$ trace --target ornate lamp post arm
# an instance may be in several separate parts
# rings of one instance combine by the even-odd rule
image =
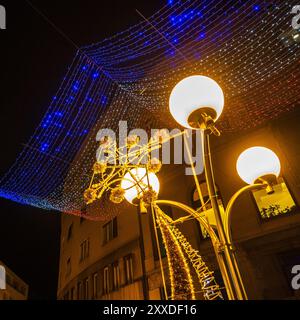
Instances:
[[[231,223],[232,210],[233,206],[239,197],[246,192],[249,191],[262,188],[267,188],[269,184],[265,183],[258,183],[256,184],[246,185],[235,193],[230,199],[227,205],[225,212],[224,222],[225,234],[229,245],[232,246],[233,244],[232,240]]]
[[[218,252],[220,247],[220,243],[219,239],[214,230],[211,226],[207,221],[207,220],[200,216],[198,212],[191,208],[189,206],[179,202],[170,200],[155,200],[154,203],[155,206],[163,204],[169,205],[169,206],[177,208],[188,214],[188,216],[181,218],[175,221],[179,221],[184,222],[186,218],[191,216],[197,220],[200,224],[206,231],[211,239],[212,243],[218,263],[221,269],[223,265],[223,263],[219,258]],[[215,297],[213,298],[220,297],[223,299],[222,293],[219,290],[219,286],[217,286],[213,288],[215,289],[210,289],[211,291],[208,295],[212,294]],[[199,260],[197,259],[196,258],[196,262],[197,266],[199,264]],[[195,257],[192,259],[195,260]]]
[[[239,280],[239,285],[245,298],[247,298],[247,295],[245,290],[240,272],[238,266],[232,239],[231,224],[231,215],[233,206],[238,198],[243,194],[248,191],[256,189],[265,188],[269,187],[267,183],[257,183],[255,184],[247,185],[236,192],[231,198],[228,203],[225,211],[224,224],[225,237],[226,237],[232,259],[232,262],[237,274],[238,282]]]
[[[176,201],[168,200],[155,200],[155,202],[154,203],[158,205],[162,204],[169,205],[172,207],[178,208],[187,213],[199,221],[199,222],[204,228],[208,233],[215,247],[219,245],[219,241],[218,237],[211,226],[210,225],[204,218],[199,215],[197,211],[196,211],[187,205],[184,204]]]

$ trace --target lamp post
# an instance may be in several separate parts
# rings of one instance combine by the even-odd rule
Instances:
[[[145,207],[143,197],[148,192],[152,191],[156,194],[158,194],[160,186],[159,181],[157,177],[154,173],[148,173],[145,168],[138,167],[132,169],[125,174],[121,182],[121,188],[125,191],[124,196],[127,201],[132,204],[137,206],[137,213],[139,229],[139,242],[141,258],[142,273],[142,283],[144,299],[147,300],[149,299],[149,293],[148,284],[145,261],[145,250],[143,233],[142,220],[141,215],[148,212]],[[164,274],[163,279],[164,281]]]
[[[216,222],[217,234],[219,241],[214,243],[215,251],[217,254],[217,258],[229,299],[236,299],[243,300],[248,298],[245,290],[236,259],[234,250],[231,239],[230,223],[231,211],[234,202],[242,192],[255,188],[262,187],[268,188],[267,192],[271,190],[271,181],[274,176],[278,176],[280,169],[280,164],[276,155],[271,151],[262,147],[251,148],[242,153],[237,163],[237,169],[242,179],[251,185],[242,189],[233,196],[226,210],[225,217],[225,221],[223,221],[217,200],[217,194],[211,157],[210,142],[210,135],[213,134],[219,137],[220,133],[214,124],[221,114],[224,106],[224,98],[222,90],[216,82],[208,77],[196,75],[184,79],[175,86],[171,93],[169,103],[170,111],[175,120],[184,127],[203,131],[203,151],[205,174],[208,191]],[[194,175],[195,180],[197,180],[195,173]],[[198,190],[200,196],[201,190]]]
[[[231,219],[233,206],[240,195],[247,191],[260,188],[265,188],[267,193],[273,193],[272,186],[280,172],[280,161],[274,152],[264,147],[253,147],[246,150],[239,156],[236,167],[239,175],[248,185],[240,189],[233,195],[225,209],[224,217],[222,217],[217,200],[217,192],[214,177],[210,146],[210,135],[220,136],[219,130],[215,127],[215,123],[221,114],[224,106],[224,97],[221,87],[213,80],[204,76],[193,76],[180,81],[174,88],[170,96],[170,112],[178,123],[187,128],[203,131],[203,156],[206,180],[209,196],[216,222],[216,232],[211,224],[198,214],[199,212],[180,202],[167,200],[157,200],[159,189],[159,181],[155,173],[159,172],[162,163],[156,158],[151,158],[152,151],[160,148],[164,140],[169,141],[172,137],[161,139],[157,137],[153,138],[145,145],[140,145],[136,136],[128,137],[127,143],[131,147],[135,145],[141,147],[138,151],[130,149],[129,154],[123,154],[122,148],[118,148],[115,142],[100,141],[101,151],[97,160],[93,167],[93,174],[88,188],[84,192],[84,199],[87,205],[101,198],[105,193],[109,193],[109,200],[119,205],[124,199],[138,207],[141,259],[143,275],[143,284],[144,298],[148,299],[148,291],[145,261],[145,252],[141,216],[150,206],[155,230],[155,236],[158,249],[160,247],[156,228],[161,228],[160,223],[156,224],[156,220],[162,221],[163,214],[159,208],[159,204],[166,204],[182,210],[188,215],[173,221],[169,218],[164,222],[170,225],[183,222],[192,218],[197,220],[210,236],[226,289],[229,300],[245,300],[247,296],[237,262],[231,234]],[[185,273],[177,272],[186,280],[190,281],[190,273],[182,249],[187,249],[186,253],[194,253],[188,258],[197,272],[197,265],[205,266],[201,258],[185,240],[178,230],[168,227],[167,232],[173,242],[171,246],[176,252],[176,257],[181,260]],[[200,281],[205,292],[205,299],[223,298],[218,285],[207,286],[207,276],[213,279],[212,273],[205,267],[205,273],[200,275]],[[183,291],[189,294],[194,292],[192,283],[190,283],[191,291],[182,290],[182,284],[175,290],[173,285],[172,298],[176,296],[176,290],[182,295]],[[167,293],[161,254],[158,250],[162,279],[166,297]],[[198,192],[200,197],[201,191],[195,169],[191,161],[193,174]],[[170,270],[170,279],[174,282],[174,274],[171,259],[168,263]],[[130,158],[136,159],[137,163],[131,163]],[[101,154],[106,155],[104,160],[99,158]],[[174,262],[178,268],[178,259]],[[147,159],[146,163],[142,163],[143,159]],[[127,160],[116,162],[116,160]],[[179,235],[178,240],[175,234]],[[169,245],[165,242],[165,246]]]

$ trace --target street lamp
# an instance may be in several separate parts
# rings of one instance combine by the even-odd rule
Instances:
[[[211,157],[210,142],[211,133],[219,137],[220,133],[214,124],[220,116],[224,106],[224,97],[221,87],[213,80],[204,76],[191,76],[179,82],[172,91],[170,97],[170,112],[178,123],[187,128],[203,131],[203,156],[207,188],[216,223],[216,229],[195,210],[184,204],[177,201],[163,200],[157,200],[160,185],[156,173],[161,169],[161,162],[157,159],[152,157],[152,151],[160,149],[164,141],[168,141],[175,136],[162,139],[155,137],[144,145],[135,137],[127,137],[128,146],[137,145],[137,149],[129,149],[128,154],[124,152],[123,148],[118,148],[116,143],[111,142],[113,151],[109,152],[109,143],[100,141],[100,150],[99,157],[93,167],[93,174],[89,186],[84,193],[84,200],[88,205],[101,198],[105,194],[109,193],[109,199],[114,203],[118,204],[125,199],[129,202],[137,206],[140,232],[140,241],[143,275],[143,288],[145,299],[148,299],[148,287],[146,274],[144,242],[142,228],[141,213],[147,213],[147,206],[151,209],[157,246],[160,247],[157,230],[162,230],[161,222],[164,216],[159,206],[165,204],[182,210],[188,215],[173,221],[168,217],[164,221],[171,245],[165,244],[166,248],[176,251],[176,266],[180,265],[179,259],[187,267],[183,250],[184,250],[198,275],[205,298],[210,299],[223,298],[218,285],[214,283],[214,278],[199,256],[181,234],[172,227],[176,224],[195,218],[210,236],[229,299],[247,299],[247,295],[243,284],[236,258],[231,233],[231,218],[233,206],[238,198],[246,191],[263,188],[269,193],[273,192],[272,186],[280,172],[280,161],[273,151],[263,147],[255,147],[247,149],[239,156],[236,167],[239,175],[247,184],[233,195],[229,201],[222,217],[217,199],[218,195],[215,182]],[[163,282],[166,298],[167,293],[160,250],[158,252]],[[201,195],[200,186],[192,160],[191,162],[195,182],[199,195]],[[186,280],[190,278],[189,269],[184,267]],[[174,274],[170,260],[168,262],[174,283]],[[107,155],[105,160],[100,159],[100,154]],[[130,159],[135,159],[138,163],[131,163]],[[178,287],[181,294],[183,284]],[[147,159],[146,163],[141,163],[143,159]],[[191,285],[191,293],[193,293],[193,286]],[[186,147],[190,156],[191,151]],[[176,291],[173,286],[174,296]],[[171,254],[167,254],[169,260]],[[178,274],[182,276],[179,270]]]
[[[154,172],[149,172],[148,174],[146,169],[141,167],[137,167],[132,169],[125,174],[121,183],[121,187],[125,192],[124,197],[129,203],[134,204],[145,195],[145,192],[151,189],[157,194],[159,193],[160,184],[158,179]]]
[[[242,152],[237,161],[237,166],[236,164],[237,171],[242,180],[249,184],[264,180],[268,180],[273,177],[278,177],[280,173],[280,168],[281,168],[279,159],[275,153],[271,150],[267,148],[263,147],[252,147]]]
[[[139,241],[141,256],[141,263],[143,275],[142,276],[143,281],[142,281],[144,297],[145,299],[149,299],[148,288],[148,284],[147,280],[146,271],[145,259],[146,259],[144,242],[142,222],[141,215],[143,213],[147,213],[147,209],[144,203],[150,204],[156,199],[159,192],[160,185],[157,176],[152,172],[148,172],[146,168],[142,167],[136,167],[126,172],[122,180],[120,187],[124,192],[124,196],[127,201],[132,204],[137,206],[138,221],[139,227]],[[162,274],[163,281],[165,287],[165,282],[163,272]]]
[[[216,189],[210,150],[210,135],[213,134],[219,137],[220,133],[215,126],[215,122],[221,114],[224,106],[224,96],[221,88],[215,81],[207,77],[199,75],[195,75],[186,78],[179,82],[174,88],[171,93],[169,101],[170,112],[176,121],[181,125],[186,128],[198,129],[203,130],[203,152],[206,181],[211,204],[214,212],[216,223],[218,241],[213,243],[224,282],[229,299],[247,299],[247,295],[245,291],[233,248],[231,238],[230,220],[232,207],[236,199],[245,191],[257,188],[268,188],[267,191],[271,192],[270,177],[278,176],[280,169],[279,159],[271,150],[261,147],[256,147],[248,149],[242,153],[237,162],[237,169],[239,174],[243,180],[250,184],[240,190],[231,198],[225,211],[225,219],[223,221],[217,200],[217,189]],[[199,195],[201,192],[196,174],[194,172],[194,177]]]
[[[242,152],[239,157],[236,165],[237,171],[242,180],[249,184],[238,190],[233,196],[232,196],[227,205],[225,212],[224,225],[228,243],[231,247],[233,246],[231,228],[231,218],[233,206],[238,198],[247,191],[255,190],[265,188],[266,192],[269,194],[274,192],[273,187],[274,182],[275,184],[280,173],[280,167],[281,169],[280,161],[276,154],[270,149],[263,147],[251,147]]]
[[[194,75],[186,78],[181,81],[175,86],[170,95],[169,104],[170,111],[175,120],[181,125],[186,128],[197,129],[203,129],[209,128],[214,131],[214,122],[218,119],[222,112],[224,105],[224,96],[221,88],[215,81],[205,76]],[[218,135],[217,131],[214,132]]]

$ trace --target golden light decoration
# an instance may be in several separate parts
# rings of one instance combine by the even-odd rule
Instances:
[[[213,274],[208,268],[197,251],[193,249],[189,243],[179,230],[173,225],[174,221],[169,217],[155,204],[157,199],[160,187],[159,181],[155,173],[159,172],[162,166],[161,161],[156,157],[151,158],[152,151],[162,147],[162,143],[169,141],[172,137],[163,129],[158,132],[146,145],[140,145],[140,140],[135,136],[131,136],[126,140],[129,154],[124,154],[123,148],[116,148],[116,144],[110,139],[102,139],[100,142],[100,148],[99,155],[107,154],[107,160],[96,161],[93,166],[93,174],[89,186],[84,193],[84,199],[87,205],[94,202],[98,199],[103,201],[108,198],[113,204],[120,204],[124,199],[133,204],[137,204],[140,200],[140,204],[144,206],[146,214],[149,205],[154,211],[154,218],[161,233],[167,255],[171,288],[171,299],[180,300],[195,299],[195,290],[194,281],[191,272],[191,268],[194,269],[200,284],[204,299],[210,300],[219,299],[223,299],[219,286],[216,283]],[[134,165],[130,160],[135,159]],[[144,164],[141,160],[146,160]]]
[[[156,158],[151,158],[147,165],[147,168],[149,172],[158,173],[160,170],[162,166],[162,164],[160,160]]]
[[[166,129],[159,129],[161,130],[156,130],[156,131],[152,137],[150,138],[154,141],[158,141],[156,142],[163,143],[169,141],[171,137],[169,131]]]
[[[105,136],[100,139],[100,144],[103,149],[106,149],[112,146],[113,142],[113,139],[109,136]]]
[[[139,168],[134,168],[127,172],[124,177],[121,183],[121,188],[125,190],[125,197],[128,202],[133,203],[136,199],[140,199],[142,196],[146,203],[150,203],[152,199],[156,200],[159,190],[160,186],[159,181],[156,175],[152,172],[148,173],[146,169],[138,167]]]
[[[97,200],[102,198],[105,193],[109,193],[109,199],[114,203],[119,204],[125,199],[132,203],[135,198],[141,199],[147,204],[155,200],[159,191],[159,181],[155,174],[161,169],[162,165],[159,159],[155,158],[151,158],[152,151],[161,148],[162,141],[165,142],[173,138],[168,133],[165,129],[156,132],[155,139],[151,138],[147,144],[142,144],[138,135],[130,135],[126,140],[127,144],[127,148],[117,148],[116,142],[109,136],[102,137],[99,141],[99,148],[97,153],[98,159],[93,166],[93,174],[89,186],[84,193],[84,200],[86,204],[90,204]]]
[[[138,144],[140,140],[140,138],[136,135],[132,135],[128,137],[127,140],[127,145],[129,148]]]
[[[169,276],[171,284],[171,300],[195,300],[195,291],[190,269],[180,244],[178,240],[170,228],[169,225],[161,214],[157,216],[157,222],[160,229],[163,240],[164,246],[166,250],[169,270]]]
[[[166,214],[156,205],[155,210],[158,216],[163,217],[168,224],[170,232],[172,232],[175,237],[179,243],[181,247],[185,253],[188,261],[194,269],[197,275],[200,284],[204,299],[207,300],[215,300],[224,299],[220,288],[215,279],[214,274],[206,265],[198,251],[194,249],[181,232],[174,224],[174,220]]]
[[[104,173],[107,167],[107,163],[104,161],[99,161],[98,163],[98,161],[94,164],[93,169],[94,173],[97,174]]]
[[[114,203],[118,204],[120,203],[124,200],[125,190],[120,187],[116,187],[111,190],[110,196],[110,200]]]
[[[87,188],[89,189],[85,190],[84,195],[84,199],[87,204],[89,204],[95,201],[97,196],[96,194],[96,190],[92,188]]]

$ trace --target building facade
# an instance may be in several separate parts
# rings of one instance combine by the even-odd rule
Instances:
[[[1,275],[0,279],[1,283],[0,290],[0,300],[27,300],[28,296],[29,286],[19,277],[9,268],[1,261],[0,262]]]
[[[281,160],[281,175],[272,195],[268,195],[263,191],[256,190],[242,196],[234,206],[232,218],[232,231],[239,264],[247,293],[250,299],[296,299],[300,297],[300,291],[292,288],[291,283],[293,275],[291,271],[294,265],[300,265],[300,150],[299,146],[300,136],[299,124],[300,112],[296,111],[264,126],[237,134],[226,134],[212,140],[212,152],[216,182],[219,193],[218,201],[221,209],[226,205],[233,194],[244,185],[236,171],[236,160],[242,151],[252,146],[264,146],[273,150]],[[68,215],[62,215],[61,228],[61,249],[58,294],[58,299],[74,300],[81,299],[165,299],[157,250],[161,251],[166,278],[168,278],[166,255],[161,241],[160,249],[156,244],[151,213],[140,214],[142,226],[142,239],[140,231],[137,207],[121,204],[119,214],[108,222],[95,222]],[[214,225],[214,220],[210,206],[207,202],[207,190],[203,174],[199,176],[202,194],[200,197],[196,191],[193,177],[184,175],[184,165],[164,165],[159,175],[161,187],[159,198],[182,202],[196,209]],[[191,220],[180,225],[180,229],[195,249],[199,250],[202,257],[211,270],[215,271],[215,279],[222,287],[222,280],[209,238],[197,221]],[[174,219],[184,216],[181,211],[165,206],[162,210]],[[202,299],[201,291],[196,297]]]

